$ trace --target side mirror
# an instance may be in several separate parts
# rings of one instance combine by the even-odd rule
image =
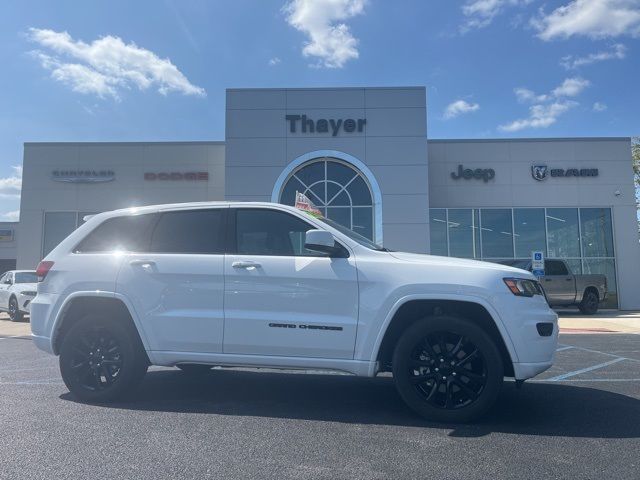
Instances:
[[[333,256],[341,251],[341,249],[335,246],[335,241],[333,235],[329,232],[324,230],[314,229],[306,232],[305,237],[305,248],[309,250],[325,253]]]

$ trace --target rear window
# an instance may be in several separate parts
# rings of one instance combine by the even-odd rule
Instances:
[[[163,213],[153,231],[151,241],[150,252],[158,253],[215,254],[224,253],[224,230],[223,225],[224,211],[220,209],[213,210],[200,210],[180,211]]]
[[[568,275],[569,273],[567,268],[564,262],[556,260],[547,260],[545,263],[545,275]]]
[[[145,214],[141,215],[126,216],[111,218],[106,220],[91,232],[74,250],[78,253],[87,253],[121,251],[132,252],[143,252],[148,249],[149,241],[149,229],[157,218],[157,214]]]
[[[16,272],[15,275],[15,279],[14,283],[36,283],[38,282],[38,278],[35,272]]]

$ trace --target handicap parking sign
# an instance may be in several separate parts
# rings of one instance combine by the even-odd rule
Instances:
[[[534,260],[539,261],[543,260],[542,259],[542,252],[535,252],[534,255]]]

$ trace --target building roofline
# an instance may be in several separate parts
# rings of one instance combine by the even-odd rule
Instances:
[[[412,85],[406,86],[356,86],[334,87],[313,87],[309,88],[299,87],[266,87],[268,88],[254,87],[228,88],[227,87],[226,92],[259,91],[325,91],[348,90],[400,90],[415,89],[426,90],[426,86]]]
[[[101,142],[24,142],[24,146],[93,146],[91,145],[100,146],[117,146],[121,145],[126,146],[133,146],[140,145],[138,146],[157,145],[225,145],[226,141],[141,141],[121,142],[123,141],[109,142],[103,141]]]
[[[631,137],[545,137],[539,138],[533,137],[531,138],[522,137],[518,138],[493,138],[471,139],[433,139],[429,138],[426,140],[430,143],[451,143],[455,142],[464,143],[484,143],[507,142],[548,142],[571,141],[631,141]]]

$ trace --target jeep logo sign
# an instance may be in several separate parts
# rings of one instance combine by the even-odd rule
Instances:
[[[289,124],[289,133],[298,133],[298,125],[300,133],[331,133],[331,136],[336,137],[340,131],[347,133],[362,133],[366,124],[366,119],[320,119],[314,120],[309,118],[305,115],[286,115],[285,119]]]
[[[486,169],[478,168],[473,170],[471,169],[464,169],[462,165],[458,165],[458,172],[452,172],[451,175],[452,179],[457,180],[462,178],[467,180],[472,179],[481,179],[485,182],[487,182],[495,177],[495,172],[492,168]]]

